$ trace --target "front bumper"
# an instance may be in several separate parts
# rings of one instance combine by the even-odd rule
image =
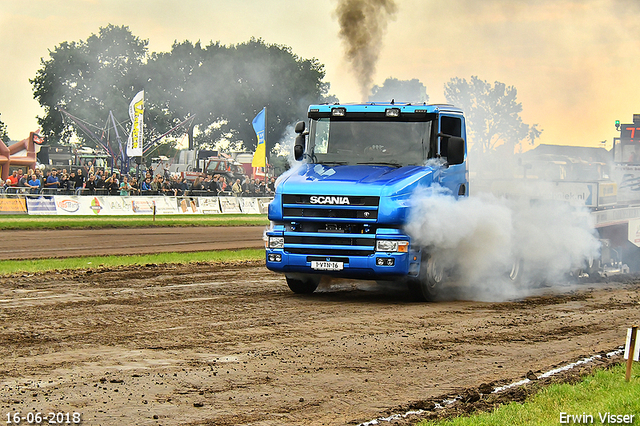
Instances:
[[[288,273],[299,273],[328,275],[336,277],[367,279],[394,279],[406,276],[417,276],[420,268],[420,252],[409,248],[407,253],[393,252],[376,252],[365,255],[342,255],[337,252],[329,255],[313,253],[313,248],[309,248],[305,254],[289,253],[285,244],[284,248],[273,249],[267,247],[265,258],[267,268],[275,272]],[[312,268],[312,262],[341,262],[343,270],[320,270]],[[410,237],[395,235],[396,239],[408,240]],[[281,233],[267,233],[267,236],[281,236]]]

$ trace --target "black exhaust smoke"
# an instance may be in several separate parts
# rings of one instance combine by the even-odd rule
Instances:
[[[397,10],[395,0],[340,0],[336,9],[340,30],[339,34],[345,46],[345,54],[348,61],[352,66],[352,70],[358,80],[363,101],[368,100],[376,67],[382,44],[382,38],[386,30],[388,20],[393,18]]]

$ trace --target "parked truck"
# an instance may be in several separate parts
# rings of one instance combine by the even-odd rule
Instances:
[[[311,105],[308,110],[309,126],[304,122],[297,122],[294,156],[303,165],[290,172],[278,183],[274,199],[269,205],[268,216],[272,224],[266,235],[266,264],[269,270],[284,273],[289,287],[294,293],[313,293],[323,276],[391,281],[407,285],[421,299],[432,300],[438,295],[446,273],[427,248],[414,243],[403,229],[409,218],[410,199],[416,188],[440,185],[456,197],[466,197],[469,193],[468,171],[466,159],[466,135],[465,118],[462,110],[450,105],[417,105],[390,103]]]
[[[168,173],[174,174],[178,173],[189,182],[193,182],[199,177],[203,179],[208,175],[212,175],[219,174],[232,182],[238,179],[244,180],[246,177],[244,166],[229,155],[210,150],[180,150],[174,159],[170,159],[166,156],[162,156],[152,159],[151,166],[154,173],[162,175]]]

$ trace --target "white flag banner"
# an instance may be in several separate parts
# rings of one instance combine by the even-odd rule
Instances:
[[[135,95],[129,106],[129,113],[132,124],[131,131],[128,139],[127,148],[127,156],[130,157],[143,156],[143,125],[144,103],[144,89]]]

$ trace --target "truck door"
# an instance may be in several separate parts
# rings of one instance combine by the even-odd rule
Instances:
[[[468,185],[467,162],[465,158],[465,163],[450,166],[442,171],[440,182],[441,185],[448,188],[453,195],[468,195]],[[466,158],[466,133],[464,127],[464,122],[461,117],[453,115],[441,114],[439,118],[439,132],[446,135],[461,137],[465,140],[465,156]],[[439,142],[438,150],[441,158],[447,158],[447,148],[448,138],[439,137]]]

